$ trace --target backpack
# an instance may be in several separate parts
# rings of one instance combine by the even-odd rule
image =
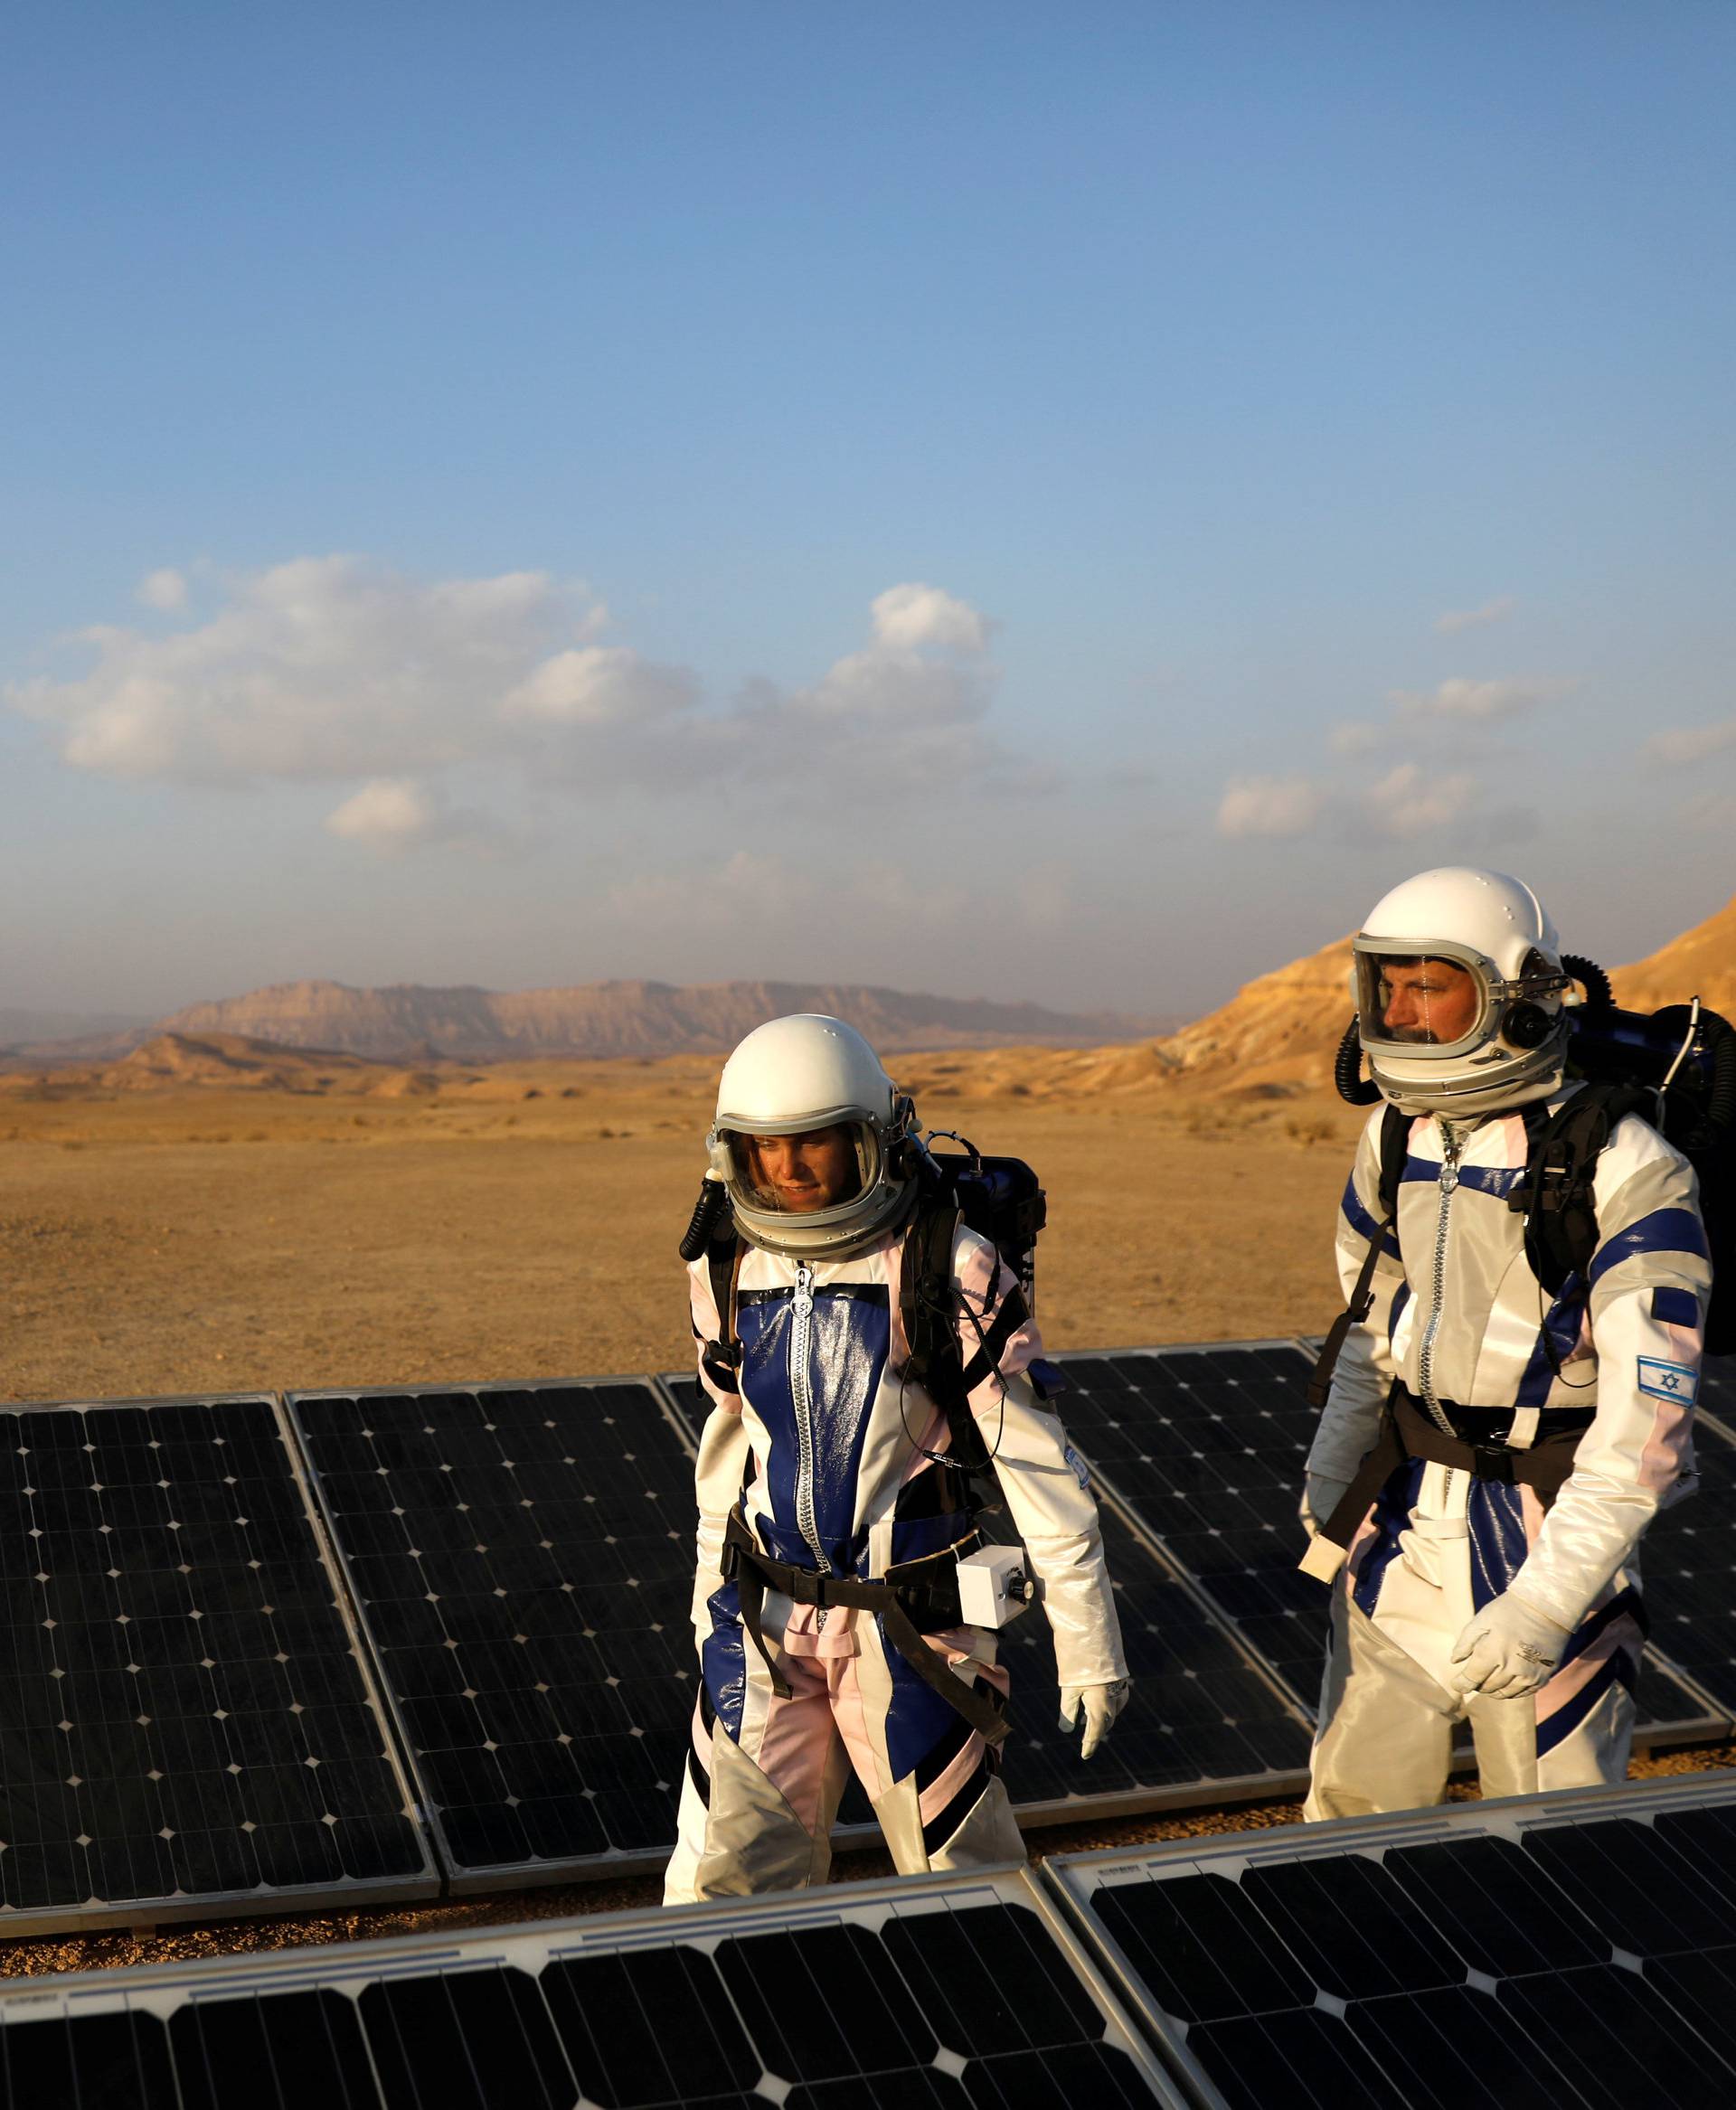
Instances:
[[[1552,1298],[1576,1275],[1584,1282],[1599,1241],[1594,1188],[1596,1161],[1619,1121],[1630,1113],[1648,1120],[1694,1165],[1713,1276],[1703,1334],[1708,1355],[1736,1352],[1736,1029],[1696,1000],[1646,1014],[1618,1010],[1609,996],[1607,977],[1592,969],[1591,1001],[1571,1013],[1567,1074],[1580,1078],[1583,1088],[1555,1110],[1540,1104],[1522,1109],[1530,1145],[1524,1173],[1509,1197],[1508,1208],[1524,1216],[1525,1258]],[[1389,1103],[1381,1127],[1379,1202],[1382,1219],[1351,1302],[1333,1323],[1307,1389],[1311,1405],[1324,1407],[1333,1369],[1351,1325],[1364,1321],[1373,1306],[1372,1276],[1385,1234],[1393,1227],[1411,1120]],[[1356,1029],[1353,1021],[1335,1072],[1341,1094],[1347,1097],[1345,1051]],[[1360,1062],[1353,1060],[1349,1073],[1361,1104],[1378,1095],[1359,1083]],[[1543,1330],[1544,1351],[1559,1374],[1552,1338]]]

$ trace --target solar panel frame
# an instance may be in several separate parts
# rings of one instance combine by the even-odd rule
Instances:
[[[1161,1812],[1288,1798],[1305,1794],[1308,1777],[1306,1763],[1293,1768],[1276,1768],[1108,1791],[1019,1798],[1017,1746],[1010,1742],[1005,1776],[1015,1819],[1023,1832],[1087,1821],[1107,1821]],[[1173,1560],[1137,1512],[1092,1468],[1099,1500],[1139,1547],[1164,1582],[1180,1590],[1200,1615],[1201,1626],[1223,1639],[1245,1670],[1269,1694],[1278,1709],[1306,1736],[1312,1730],[1313,1716],[1290,1688]],[[684,1416],[684,1395],[693,1393],[693,1381],[687,1372],[663,1373],[659,1377],[672,1410]],[[871,1823],[837,1826],[834,1840],[840,1848],[872,1843],[879,1833]],[[1136,1705],[1150,1704],[1149,1683],[1136,1681]]]
[[[1655,1704],[1665,1700],[1664,1681],[1671,1681],[1682,1692],[1682,1712],[1637,1720],[1632,1747],[1640,1753],[1724,1739],[1733,1732],[1732,1712],[1664,1649],[1649,1644],[1642,1672],[1642,1698]],[[1273,1662],[1257,1641],[1240,1632],[1240,1622],[1215,1601],[1210,1589],[1154,1521],[1142,1512],[1137,1498],[1117,1482],[1114,1462],[1105,1465],[1092,1455],[1090,1431],[1074,1430],[1074,1441],[1090,1460],[1100,1486],[1112,1492],[1168,1558],[1176,1572],[1217,1617],[1237,1629],[1241,1643],[1312,1718],[1316,1695],[1301,1690],[1283,1664]],[[1268,1352],[1291,1351],[1312,1361],[1321,1345],[1318,1340],[1293,1336],[1158,1345],[1155,1347],[1061,1352],[1053,1359],[1063,1368],[1079,1361],[1161,1361],[1177,1355],[1239,1352]],[[1454,1769],[1463,1771],[1475,1764],[1468,1751],[1458,1753]],[[1704,1418],[1722,1438],[1731,1433],[1710,1417]],[[1320,1594],[1323,1627],[1326,1597]]]
[[[284,1396],[288,1421],[329,1538],[405,1763],[419,1792],[421,1820],[431,1837],[445,1878],[444,1894],[456,1897],[656,1872],[665,1866],[675,1844],[673,1813],[668,1842],[646,1848],[608,1849],[595,1855],[485,1862],[462,1860],[453,1848],[439,1798],[433,1795],[417,1761],[418,1745],[382,1644],[368,1618],[365,1596],[358,1585],[298,1410],[307,1403],[337,1399],[366,1400],[596,1390],[608,1387],[627,1387],[645,1391],[690,1462],[696,1456],[696,1448],[681,1415],[674,1411],[665,1390],[651,1374],[637,1372],[599,1376],[297,1390]]]
[[[25,2098],[10,2091],[12,2031],[45,2025],[64,2027],[70,2049],[82,2032],[134,2025],[138,2091],[101,2096],[120,2105],[155,2104],[146,2068],[183,2029],[196,2050],[212,2020],[249,2002],[302,2001],[335,1994],[356,2024],[363,2070],[379,2096],[354,2096],[334,2110],[373,2110],[373,2101],[428,2100],[378,2062],[399,2052],[372,2028],[365,2003],[376,1988],[402,2004],[423,1988],[511,1970],[538,1980],[550,1969],[683,1953],[702,1972],[731,1944],[785,1936],[803,1945],[853,1927],[872,1937],[899,1925],[986,1909],[1030,1914],[1026,1934],[1059,1988],[1055,1998],[1101,2026],[1095,2042],[1126,2059],[1125,2077],[1164,2110],[1187,2110],[1189,2098],[1175,2086],[1057,1897],[1026,1868],[1012,1866],[962,1874],[893,1878],[759,1898],[545,1921],[452,1936],[433,1935],[0,1983],[0,2106],[24,2110]],[[799,2070],[788,2074],[764,2068],[756,2080],[712,2070],[700,2088],[662,2093],[664,2103],[782,2101],[791,2089],[868,2086],[892,2075]],[[734,2033],[762,2056],[772,2031],[799,2055],[798,2032],[779,2026],[791,2002],[815,2005],[822,2031],[831,2029],[827,1992],[810,1986],[783,1993],[776,1984],[732,2021]],[[946,2016],[928,2020],[942,2048],[930,2065],[952,2085],[984,2054],[948,2049]],[[526,2092],[490,2093],[499,2071],[473,2064],[468,2080],[486,2102],[532,2100]],[[236,2063],[222,2076],[194,2072],[202,2100],[229,2107],[239,2099],[222,2086]],[[561,2012],[552,1997],[538,2022]],[[705,2008],[697,2006],[691,2021],[703,2030]],[[900,2070],[917,2077],[929,2068],[907,2063]],[[920,2007],[938,2005],[926,1985]],[[881,2012],[896,2022],[896,2009],[883,2001]],[[504,2048],[491,2036],[484,2055]],[[458,2034],[460,2050],[476,2042]]]
[[[359,1625],[352,1596],[313,1491],[292,1423],[280,1395],[261,1390],[74,1400],[40,1399],[0,1402],[0,1416],[64,1412],[89,1415],[115,1411],[256,1406],[269,1411],[298,1496],[315,1557],[331,1587],[333,1606],[350,1644],[363,1703],[380,1726],[380,1756],[389,1764],[420,1861],[412,1873],[284,1885],[168,1894],[71,1906],[15,1909],[0,1905],[0,1939],[127,1926],[143,1930],[193,1921],[424,1901],[440,1895],[443,1880],[397,1739],[392,1712],[374,1672],[372,1652]]]
[[[1190,2101],[1209,2110],[1231,2110],[1227,2099],[1188,2044],[1190,2032],[1214,2021],[1209,2014],[1190,2020],[1169,2010],[1096,1908],[1099,1898],[1119,1889],[1214,1876],[1241,1885],[1244,1877],[1333,1863],[1379,1864],[1385,1855],[1483,1838],[1520,1846],[1620,1820],[1646,1825],[1698,1811],[1726,1812],[1736,1828],[1736,1775],[1726,1771],[1662,1781],[1598,1786],[1253,1832],[1049,1857],[1038,1873],[1070,1915],[1126,2011],[1134,2017]],[[1594,1921],[1592,1964],[1597,1943],[1610,1943],[1602,1955],[1626,1971],[1640,1971],[1643,1958],[1615,1942]],[[1247,2007],[1242,2020],[1310,2011],[1303,2005]],[[1317,1923],[1289,1945],[1307,1975],[1305,1950],[1311,1941],[1321,1955]],[[1481,1992],[1492,1992],[1499,1981],[1472,1967],[1465,1983]],[[1342,2015],[1346,1999],[1316,1992],[1316,2005]],[[1546,1968],[1520,1976],[1543,1980],[1553,1974]]]

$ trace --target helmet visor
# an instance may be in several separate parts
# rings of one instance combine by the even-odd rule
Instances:
[[[880,1169],[880,1144],[873,1127],[865,1120],[852,1120],[787,1135],[757,1135],[728,1128],[718,1131],[718,1143],[727,1154],[731,1198],[762,1215],[811,1216],[839,1208],[873,1188]]]
[[[1355,977],[1359,1036],[1364,1050],[1426,1048],[1446,1050],[1474,1047],[1484,1036],[1492,988],[1487,963],[1464,948],[1439,945],[1409,949],[1363,947],[1359,941],[1355,954]]]

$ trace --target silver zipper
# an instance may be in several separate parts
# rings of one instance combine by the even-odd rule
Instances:
[[[1451,1425],[1440,1408],[1433,1385],[1432,1356],[1444,1299],[1446,1259],[1452,1199],[1459,1182],[1458,1165],[1461,1145],[1456,1134],[1444,1119],[1439,1124],[1444,1146],[1439,1185],[1440,1195],[1433,1259],[1431,1307],[1420,1348],[1419,1376],[1422,1398],[1431,1418],[1443,1433],[1453,1434]]]
[[[814,1502],[814,1445],[810,1381],[813,1300],[813,1273],[805,1262],[797,1264],[789,1345],[789,1374],[798,1443],[798,1467],[797,1484],[797,1523],[821,1574],[835,1572],[819,1541]],[[823,1629],[826,1613],[819,1611],[816,1624]]]

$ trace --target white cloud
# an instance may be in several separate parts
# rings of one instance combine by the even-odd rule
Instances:
[[[182,572],[167,568],[155,570],[141,580],[136,590],[135,598],[143,605],[162,612],[171,612],[183,608],[188,598],[188,583]]]
[[[1451,636],[1496,624],[1512,614],[1517,604],[1514,596],[1502,596],[1473,608],[1443,612],[1435,621],[1434,627],[1438,633]]]
[[[1717,723],[1700,727],[1668,729],[1659,731],[1646,742],[1643,751],[1648,759],[1669,766],[1691,765],[1736,744],[1736,717]]]
[[[1389,729],[1379,721],[1345,720],[1335,722],[1329,734],[1329,745],[1333,752],[1348,757],[1365,755],[1379,748],[1389,738]]]
[[[1253,837],[1295,837],[1309,833],[1322,816],[1326,803],[1323,792],[1307,779],[1254,777],[1233,778],[1226,787],[1217,815],[1218,834],[1231,839]]]
[[[698,700],[697,682],[685,670],[653,664],[626,647],[589,645],[563,651],[541,663],[529,676],[500,700],[501,717],[565,725],[604,726],[646,721],[692,707]]]
[[[1411,836],[1456,823],[1462,817],[1477,797],[1478,787],[1476,778],[1467,773],[1443,774],[1427,769],[1414,760],[1399,763],[1363,794],[1363,804],[1369,824],[1381,834],[1397,838]]]
[[[406,779],[375,779],[366,784],[329,815],[324,825],[331,835],[386,852],[399,852],[430,841],[441,832],[443,815],[432,794],[426,787]]]
[[[522,573],[426,584],[363,560],[336,556],[304,559],[230,580],[227,604],[208,622],[165,635],[106,626],[82,634],[97,662],[82,678],[12,684],[5,693],[13,707],[53,727],[71,765],[118,777],[233,785],[272,780],[313,781],[420,773],[498,749],[507,738],[497,707],[551,654],[585,635],[596,613],[544,573]]]
[[[330,555],[227,578],[222,606],[208,620],[164,627],[92,626],[72,640],[92,658],[84,673],[8,685],[5,704],[49,728],[69,766],[118,777],[233,787],[326,781],[360,787],[331,816],[340,837],[402,847],[451,837],[435,820],[438,778],[505,764],[529,785],[590,796],[628,783],[670,792],[729,777],[835,778],[867,770],[910,793],[968,777],[1008,793],[1052,781],[1003,751],[984,730],[997,677],[987,654],[991,623],[971,605],[925,582],[894,584],[870,603],[868,643],[839,659],[809,686],[788,691],[751,681],[728,708],[707,707],[694,674],[599,638],[609,612],[588,589],[533,570],[426,583],[365,559]]]
[[[976,654],[987,649],[987,626],[980,612],[939,589],[920,582],[910,582],[892,587],[878,596],[871,606],[875,644],[892,650],[938,647]]]
[[[1390,699],[1404,716],[1486,721],[1514,717],[1568,693],[1574,684],[1557,679],[1524,680],[1509,678],[1478,680],[1458,677],[1443,681],[1432,692],[1399,690],[1390,692]]]

